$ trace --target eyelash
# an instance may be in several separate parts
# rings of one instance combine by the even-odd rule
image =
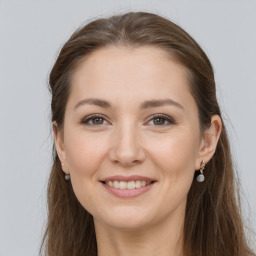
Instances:
[[[163,120],[168,122],[168,124],[162,125],[154,125],[157,126],[165,126],[163,127],[176,124],[174,120],[170,117],[166,115],[162,114],[156,114],[152,116],[152,117],[149,121],[157,119],[163,119]],[[105,124],[98,124],[100,125],[94,124],[88,124],[89,121],[96,119],[101,119],[106,120],[104,116],[97,114],[93,114],[86,117],[86,118],[81,121],[81,122],[83,125],[92,126],[101,126]]]

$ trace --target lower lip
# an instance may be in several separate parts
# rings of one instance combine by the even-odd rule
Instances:
[[[130,198],[138,196],[146,192],[151,189],[155,182],[153,183],[148,185],[140,188],[132,189],[120,189],[112,187],[109,186],[103,183],[102,184],[109,192],[118,197],[123,198]]]

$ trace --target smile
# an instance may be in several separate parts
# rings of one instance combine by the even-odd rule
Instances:
[[[101,180],[101,182],[105,189],[113,195],[114,195],[121,198],[129,198],[136,197],[148,191],[153,187],[156,182],[156,180],[154,180],[148,177],[145,177],[136,175],[128,176],[129,177],[125,176],[116,175],[116,176],[109,177],[104,179],[105,180]]]
[[[130,181],[126,182],[127,181],[120,181],[117,180],[113,181],[109,181],[103,182],[107,185],[114,188],[121,189],[136,189],[147,186],[148,185],[154,182],[152,181],[138,180],[134,181]]]

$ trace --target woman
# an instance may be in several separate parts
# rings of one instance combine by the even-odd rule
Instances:
[[[249,248],[245,236],[238,203],[234,179],[234,173],[226,131],[217,102],[213,70],[210,62],[201,48],[185,31],[170,21],[154,14],[137,12],[96,20],[76,31],[63,47],[50,74],[50,90],[52,94],[52,117],[55,145],[53,149],[54,161],[48,187],[48,200],[49,216],[44,240],[47,256],[109,255],[141,255],[228,256],[255,255]]]

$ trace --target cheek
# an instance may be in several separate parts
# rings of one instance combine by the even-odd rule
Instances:
[[[150,155],[153,157],[153,161],[159,170],[166,187],[164,188],[176,194],[179,193],[183,194],[189,190],[192,181],[194,176],[195,169],[195,164],[198,152],[199,144],[199,136],[196,136],[196,133],[189,131],[184,132],[180,131],[180,132],[165,137],[165,139],[159,141],[154,143],[155,147],[151,151]]]
[[[65,140],[67,152],[67,158],[68,166],[71,176],[71,180],[73,189],[76,196],[81,205],[92,214],[94,212],[95,208],[94,202],[98,200],[96,195],[92,192],[98,189],[99,183],[97,177],[97,172],[100,168],[104,157],[106,152],[104,146],[109,145],[102,139],[102,136],[100,140],[98,136],[92,133],[90,134],[86,134],[82,132],[70,132],[68,137]]]
[[[82,132],[77,132],[75,133],[69,133],[70,136],[66,139],[67,158],[70,170],[73,176],[75,175],[84,176],[92,176],[97,169],[98,169],[102,159],[106,150],[104,147],[107,145],[102,138],[100,140],[96,134],[90,133],[92,134],[85,134]]]
[[[189,132],[185,132],[179,131],[181,132],[174,133],[164,137],[160,140],[152,140],[152,145],[151,149],[152,149],[150,154],[154,156],[155,161],[157,161],[160,165],[164,165],[166,170],[173,171],[180,166],[190,166],[194,168],[195,161],[198,153],[199,144],[198,141],[199,141],[198,136],[195,136],[195,133]]]
[[[158,208],[162,207],[161,210],[163,216],[167,216],[176,210],[186,206],[187,195],[193,181],[195,161],[197,153],[198,147],[197,148],[198,142],[194,133],[192,137],[190,133],[180,133],[172,136],[169,136],[154,145],[160,145],[153,150],[152,150],[150,154],[153,157],[152,160],[159,174],[161,185],[159,189],[158,198],[158,202],[159,206]]]

